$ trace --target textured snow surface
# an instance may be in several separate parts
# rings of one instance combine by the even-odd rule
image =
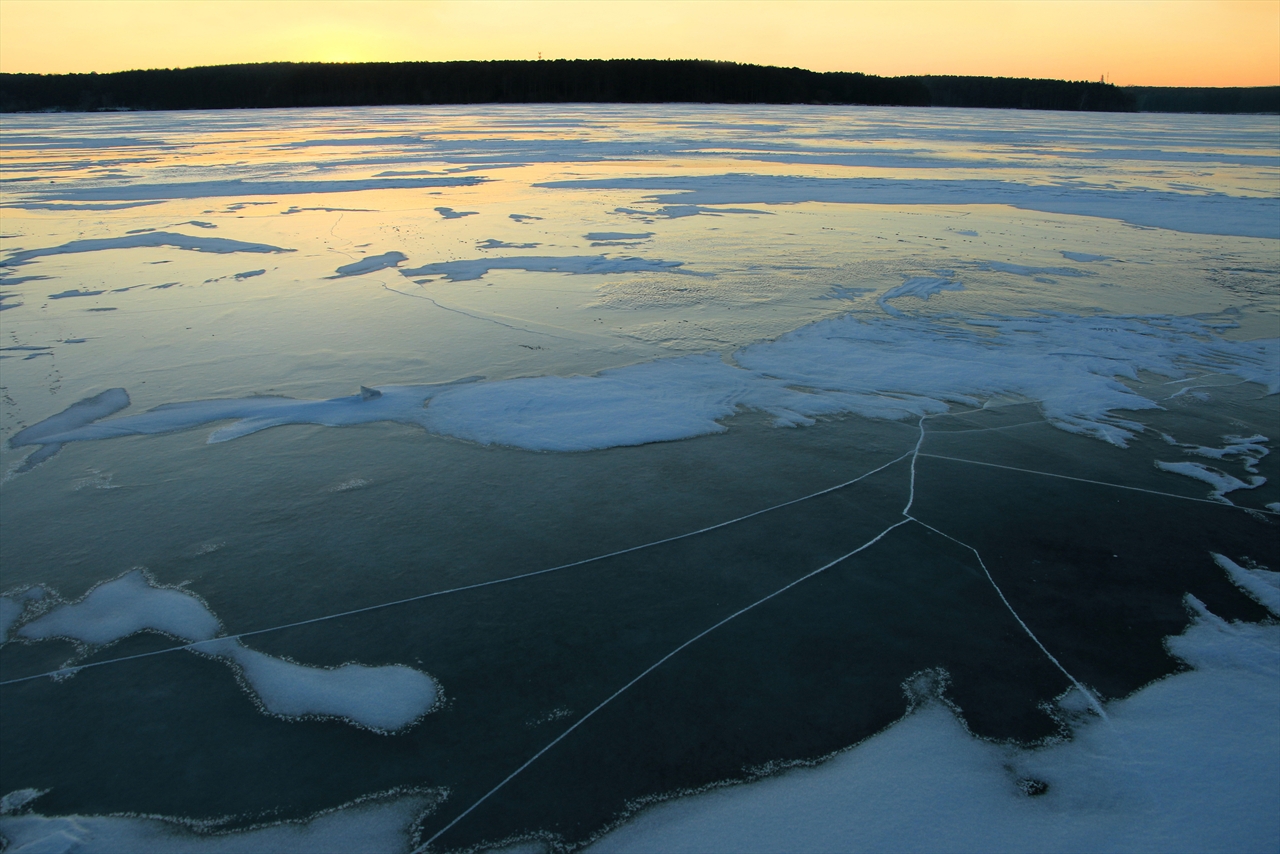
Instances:
[[[1273,808],[1280,785],[1280,626],[1223,622],[1188,595],[1196,620],[1183,634],[1167,640],[1170,650],[1196,669],[1154,683],[1130,697],[1107,705],[1108,721],[1092,718],[1077,727],[1071,740],[1036,750],[1013,749],[973,738],[949,707],[937,701],[921,707],[887,730],[815,767],[797,769],[754,783],[717,789],[654,806],[592,845],[591,852],[869,851],[1128,851],[1275,851],[1280,845],[1280,816]],[[1041,795],[1026,795],[1028,780],[1048,785]]]

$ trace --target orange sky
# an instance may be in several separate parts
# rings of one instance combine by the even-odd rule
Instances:
[[[1280,85],[1280,0],[923,0],[808,2],[804,0],[554,0],[451,0],[13,0],[0,0],[0,72],[80,72],[270,61],[380,61],[482,59],[584,58],[698,58],[888,75],[957,74],[1108,80],[1124,85],[1224,86]]]

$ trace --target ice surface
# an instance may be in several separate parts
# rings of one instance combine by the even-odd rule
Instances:
[[[1243,567],[1221,554],[1212,552],[1213,559],[1227,574],[1232,581],[1260,604],[1267,608],[1275,617],[1280,617],[1280,572],[1273,572],[1260,567],[1249,568]]]
[[[815,767],[795,769],[761,781],[713,790],[654,806],[593,844],[591,852],[796,851],[1274,851],[1280,844],[1280,814],[1273,809],[1280,784],[1280,734],[1274,716],[1280,704],[1280,625],[1225,623],[1188,596],[1196,620],[1182,635],[1167,639],[1170,650],[1196,669],[1155,682],[1132,696],[1107,704],[1108,722],[1093,718],[1078,725],[1071,740],[1036,750],[1015,749],[975,739],[942,701],[927,703],[885,731]]]
[[[393,732],[405,728],[432,709],[439,691],[432,677],[401,664],[375,667],[351,663],[332,668],[309,667],[248,649],[237,638],[221,638],[219,621],[203,602],[185,590],[154,586],[141,570],[135,570],[96,586],[78,602],[60,605],[20,626],[16,636],[30,640],[66,638],[91,646],[102,646],[144,631],[159,632],[189,643],[192,651],[233,663],[267,712],[282,717],[337,717],[380,732]]]
[[[176,233],[158,231],[113,238],[96,238],[77,240],[58,246],[15,252],[1,262],[0,266],[14,266],[27,263],[40,257],[99,251],[111,249],[170,246],[180,249],[216,253],[281,253],[295,251],[270,245],[246,242],[225,238],[193,236]]]
[[[645,259],[635,257],[613,258],[603,255],[589,256],[518,256],[437,262],[399,271],[406,277],[415,277],[439,275],[452,282],[479,280],[492,269],[515,269],[533,272],[556,272],[573,274],[594,275],[643,272],[691,273],[680,269],[684,262]]]
[[[1156,461],[1155,466],[1161,470],[1186,476],[1206,483],[1214,488],[1209,497],[1229,503],[1225,497],[1226,493],[1241,489],[1254,489],[1266,483],[1265,477],[1254,475],[1247,483],[1218,469],[1194,462],[1174,462]]]
[[[407,259],[406,255],[397,251],[390,251],[380,255],[368,256],[357,261],[337,268],[335,278],[361,275],[396,266]]]
[[[1080,186],[1050,186],[1009,181],[863,178],[824,178],[793,176],[727,174],[723,175],[582,179],[546,182],[535,185],[546,189],[628,189],[658,191],[649,198],[668,205],[655,213],[623,208],[619,212],[667,217],[731,211],[704,206],[736,204],[793,204],[807,202],[894,205],[1002,205],[1043,212],[1115,219],[1133,224],[1186,232],[1280,239],[1280,198],[1135,189],[1126,190]],[[762,213],[745,209],[732,212]]]
[[[62,663],[69,645],[16,632],[125,630],[175,619],[146,589],[96,622],[83,610],[129,582],[109,581],[73,604],[21,599],[33,583],[76,592],[144,561],[219,604],[191,614],[255,629],[487,581],[696,528],[826,486],[892,457],[921,414],[985,407],[923,428],[1001,429],[946,439],[1043,475],[1054,458],[1102,471],[1101,481],[1201,497],[1211,488],[1150,471],[1149,445],[1129,453],[1041,429],[1044,423],[1118,444],[1154,426],[1177,436],[1157,457],[1271,479],[1247,498],[1279,513],[1265,440],[1277,403],[1236,379],[1280,390],[1280,346],[1275,333],[1276,140],[1274,119],[750,105],[506,105],[15,116],[5,121],[3,258],[105,236],[152,240],[179,227],[296,251],[253,258],[160,248],[37,255],[0,282],[4,324],[4,470],[36,464],[68,441],[136,437],[89,447],[3,485],[5,680]],[[269,849],[266,835],[195,833],[136,812],[238,816],[205,832],[314,811],[395,784],[455,787],[453,817],[637,672],[715,620],[732,599],[698,599],[727,571],[738,594],[788,566],[716,561],[783,522],[777,513],[623,559],[712,556],[665,598],[636,573],[589,572],[590,598],[558,597],[538,579],[273,634],[204,639],[198,662],[155,633],[77,651],[69,684],[33,680],[4,686],[3,791],[51,787],[46,803],[6,799],[1,833],[37,846],[79,838],[84,849],[161,847]],[[868,846],[1012,848],[1203,847],[1280,850],[1274,837],[1244,839],[1251,818],[1276,813],[1275,780],[1251,777],[1253,754],[1277,764],[1272,743],[1253,739],[1244,766],[1214,745],[1252,738],[1276,698],[1231,688],[1230,674],[1267,672],[1267,655],[1241,656],[1249,630],[1203,612],[1196,669],[1106,708],[1118,720],[1148,701],[1147,733],[1131,740],[1136,711],[1109,742],[1082,689],[1060,699],[1075,745],[1024,749],[1051,725],[1018,724],[1056,689],[1032,675],[1011,696],[981,661],[956,687],[991,698],[962,712],[1003,744],[978,742],[939,704],[919,708],[923,741],[888,757],[831,824],[800,801],[781,802],[795,833],[748,838],[748,847],[789,850],[840,821],[877,836]],[[808,728],[797,751],[787,708],[746,710],[769,730],[743,744],[739,728],[683,717],[621,735],[654,741],[647,768],[663,763],[659,739],[710,734],[715,774],[678,756],[650,782],[552,761],[521,781],[544,800],[512,806],[513,786],[442,837],[450,850],[480,850],[503,834],[571,849],[635,797],[734,774],[744,764],[820,754],[871,734],[865,713],[900,701],[869,695],[845,709],[808,704],[798,717],[836,722],[834,730]],[[1171,511],[1194,553],[1143,554],[1161,580],[1180,572],[1216,611],[1258,612],[1220,573],[1266,594],[1270,515],[1119,491],[1138,498],[1110,550],[1123,555],[1151,538],[1150,514]],[[1104,693],[1176,667],[1139,624],[1114,647],[1089,632]],[[902,462],[861,487],[794,509],[805,519],[897,511],[912,468]],[[1009,554],[1044,550],[1043,537],[976,504],[938,529]],[[136,695],[101,696],[160,664],[187,667],[230,705],[141,684]],[[587,608],[592,616],[514,634],[503,613],[535,603]],[[439,690],[417,668],[459,676],[449,710],[396,739],[360,729],[402,729]],[[1025,622],[1074,673],[1080,636],[1028,605]],[[965,473],[922,461],[921,519],[944,491],[967,495]],[[613,594],[658,596],[637,637],[609,617]],[[682,444],[568,456],[472,447],[471,442],[565,453],[727,431],[733,435]],[[1177,600],[1138,584],[1126,587],[1134,612],[1178,622]],[[1069,518],[1090,486],[1029,475],[1055,488],[1045,518]],[[1176,774],[1205,779],[1204,804],[1155,806]],[[608,756],[611,730],[591,726],[556,747]],[[838,520],[791,552],[797,568],[843,535]],[[1181,704],[1173,689],[1209,674],[1231,690]],[[1088,590],[1067,588],[1050,618],[1090,617]],[[913,661],[897,678],[938,661],[929,641],[900,637]],[[94,413],[66,406],[116,385],[123,399]],[[180,724],[145,762],[152,715]],[[844,414],[910,421],[898,427],[851,418],[812,429],[770,432]],[[641,250],[684,266],[612,266]],[[429,282],[411,286],[394,268],[437,264]],[[952,546],[908,523],[922,555]],[[454,604],[502,630],[467,633]],[[168,657],[105,665],[116,654],[166,649]],[[477,373],[496,378],[448,387],[412,384]],[[405,835],[368,832],[380,851],[408,846]],[[482,256],[538,256],[535,262],[481,265]],[[774,640],[784,650],[798,640],[789,621]],[[986,468],[1007,491],[1023,477]],[[153,587],[183,607],[186,588]],[[382,426],[344,431],[275,425]],[[190,428],[195,437],[140,438]],[[531,186],[573,177],[572,189]],[[233,286],[258,263],[268,272]]]
[[[133,816],[67,816],[47,817],[36,813],[0,814],[0,832],[9,842],[8,852],[30,854],[72,854],[79,851],[100,854],[304,854],[392,854],[409,851],[411,832],[418,819],[438,802],[438,798],[420,793],[367,800],[328,811],[305,821],[283,822],[237,832],[219,832],[217,828],[174,819]]]

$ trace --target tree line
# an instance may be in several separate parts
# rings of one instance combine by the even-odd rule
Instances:
[[[1188,105],[1195,111],[1275,111],[1280,89],[1259,96],[1256,90],[1193,90],[1204,94],[1192,97],[1167,89],[1126,89],[1102,82],[951,76],[891,77],[710,61],[617,59],[612,60],[484,61],[373,63],[271,63],[125,71],[105,74],[0,74],[0,111],[72,111],[322,107],[433,104],[610,102],[615,103],[741,103],[980,107],[1061,110],[1131,111],[1141,109],[1182,111]]]

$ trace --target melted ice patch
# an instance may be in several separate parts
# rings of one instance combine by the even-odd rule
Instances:
[[[60,605],[19,627],[17,637],[31,640],[65,638],[97,648],[141,632],[159,632],[189,643],[189,650],[232,663],[267,713],[287,718],[336,717],[382,733],[401,730],[431,710],[438,697],[438,688],[432,677],[404,665],[370,666],[349,663],[333,668],[308,667],[246,648],[237,638],[218,637],[222,627],[208,607],[192,594],[179,589],[154,586],[140,569],[96,586],[78,602]]]
[[[1280,704],[1280,625],[1225,623],[1188,595],[1193,621],[1184,634],[1166,639],[1168,649],[1196,669],[1163,679],[1107,706],[1108,722],[1073,714],[1076,722],[1073,739],[1031,751],[975,739],[948,706],[934,700],[881,733],[815,767],[794,769],[762,781],[714,789],[654,806],[593,844],[590,852],[827,851],[1106,851],[1275,850],[1280,843],[1280,815],[1275,806],[1280,787],[1280,745],[1274,716]]]

